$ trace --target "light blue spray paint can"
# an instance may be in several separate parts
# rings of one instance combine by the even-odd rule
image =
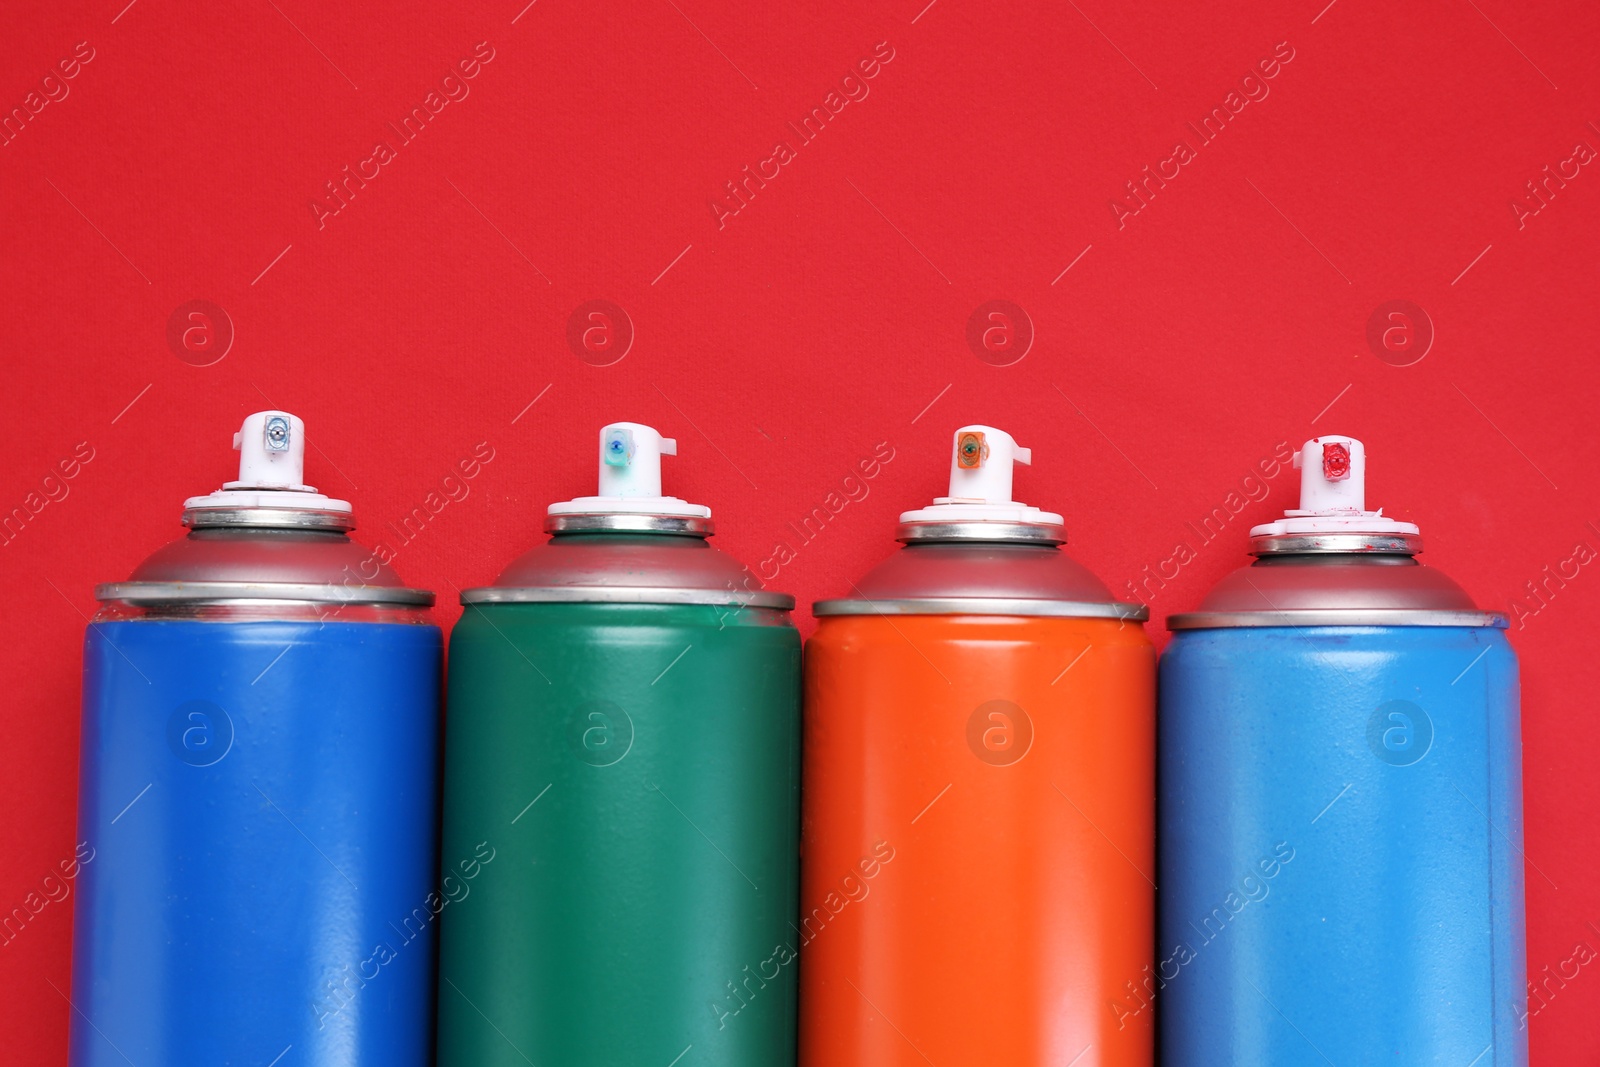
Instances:
[[[1156,1001],[1166,1067],[1404,1064],[1408,1067],[1524,1067],[1527,1058],[1518,666],[1501,616],[1482,612],[1452,580],[1417,563],[1418,527],[1364,509],[1364,446],[1352,438],[1328,436],[1308,441],[1295,459],[1302,472],[1301,507],[1251,532],[1255,562],[1222,580],[1195,612],[1170,618],[1174,636],[1160,666],[1158,961],[1129,991],[1128,1011]]]

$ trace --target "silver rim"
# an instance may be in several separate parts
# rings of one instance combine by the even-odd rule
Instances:
[[[901,523],[897,528],[896,538],[902,542],[925,541],[947,541],[1014,542],[1048,545],[1059,545],[1067,542],[1065,527],[1059,524],[1037,523],[968,521],[964,522],[923,522]]]
[[[1148,618],[1148,608],[1143,605],[1114,602],[1085,602],[1016,598],[960,597],[956,598],[916,598],[873,600],[852,598],[817,601],[812,608],[815,616],[874,615],[994,615],[1091,618],[1108,618],[1142,622]]]
[[[1422,540],[1418,534],[1384,534],[1338,533],[1334,534],[1304,534],[1268,535],[1251,538],[1250,551],[1254,555],[1326,553],[1395,554],[1414,555],[1422,552]]]
[[[595,513],[591,514],[552,514],[547,516],[544,529],[547,533],[604,532],[671,534],[684,536],[707,537],[714,533],[714,522],[708,517]]]
[[[1169,630],[1257,627],[1302,627],[1335,626],[1508,628],[1509,622],[1505,616],[1493,612],[1434,610],[1353,608],[1349,609],[1298,609],[1251,612],[1201,612],[1173,615],[1167,619]]]
[[[728,590],[658,587],[595,586],[591,587],[554,587],[534,588],[490,587],[470,589],[461,592],[461,604],[528,603],[609,603],[725,606],[790,611],[796,606],[792,595],[765,591],[743,592]]]
[[[184,510],[181,520],[182,524],[193,529],[221,527],[267,527],[348,531],[356,527],[353,513],[320,510],[281,508],[195,508]]]
[[[404,588],[369,586],[347,586],[330,583],[263,583],[211,581],[207,582],[125,582],[100,584],[95,589],[96,599],[103,602],[118,601],[137,604],[187,602],[203,602],[214,603],[271,601],[346,604],[384,604],[410,606],[432,606],[436,596],[430,591]]]

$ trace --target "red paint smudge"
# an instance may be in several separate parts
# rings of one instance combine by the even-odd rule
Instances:
[[[1323,445],[1322,457],[1324,478],[1329,481],[1343,480],[1349,477],[1351,465],[1350,451],[1347,445],[1340,443],[1327,443]]]

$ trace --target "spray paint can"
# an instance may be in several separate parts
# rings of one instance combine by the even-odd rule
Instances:
[[[1308,441],[1295,457],[1302,474],[1301,507],[1250,532],[1255,562],[1224,579],[1195,612],[1170,618],[1175,635],[1161,662],[1159,994],[1163,1061],[1171,1067],[1217,1067],[1241,1063],[1390,1063],[1522,1067],[1526,1057],[1518,668],[1500,616],[1481,611],[1454,581],[1417,563],[1418,527],[1365,509],[1363,444],[1349,437],[1325,436]]]
[[[305,425],[285,411],[249,415],[234,443],[241,453],[239,478],[216,493],[186,500],[183,521],[192,532],[146,559],[127,581],[97,587],[100,608],[86,636],[79,808],[79,837],[94,854],[82,867],[75,911],[70,1062],[76,1067],[167,1063],[266,1064],[271,1062],[422,1067],[427,1059],[434,951],[426,904],[436,873],[437,756],[440,632],[428,619],[433,594],[402,587],[392,572],[346,535],[354,524],[350,505],[302,483]]]
[[[794,598],[762,590],[749,572],[706,541],[713,529],[709,508],[662,495],[660,463],[677,445],[648,426],[623,422],[600,430],[599,494],[550,506],[545,528],[554,537],[512,563],[493,586],[463,592],[464,614],[451,636],[443,859],[493,849],[495,861],[442,917],[439,1056],[440,1067],[525,1067],[525,1063],[662,1067],[675,1061],[724,1067],[781,1067],[794,1062],[797,973],[789,944],[797,909],[799,798],[799,636],[789,620]]]
[[[802,914],[801,1062],[808,1067],[925,1067],[926,1062],[1139,1067],[1151,1064],[1154,1026],[1149,1012],[1119,1017],[1114,1009],[1151,956],[1154,904],[1154,652],[1141,624],[1144,607],[1115,602],[1107,587],[1058,547],[1066,540],[1062,517],[1012,500],[1012,465],[1032,458],[1004,431],[976,424],[956,431],[948,497],[900,517],[901,549],[854,586],[852,597],[816,603],[819,627],[807,645]]]

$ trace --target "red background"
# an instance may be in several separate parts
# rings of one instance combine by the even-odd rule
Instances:
[[[0,150],[0,283],[6,315],[0,510],[39,505],[46,477],[84,441],[94,456],[0,546],[8,598],[0,785],[0,909],[10,912],[73,847],[81,632],[95,582],[117,579],[179,530],[180,502],[233,476],[229,436],[249,411],[286,406],[310,425],[309,481],[355,502],[369,544],[415,507],[482,441],[495,457],[397,556],[408,582],[440,591],[442,624],[458,616],[453,587],[485,583],[538,534],[545,503],[592,490],[594,432],[605,420],[644,420],[679,438],[668,491],[715,506],[723,549],[756,564],[786,540],[796,552],[771,585],[809,600],[833,594],[890,550],[893,517],[941,492],[952,428],[977,420],[1009,428],[1037,459],[1017,480],[1021,498],[1066,513],[1075,554],[1119,590],[1188,541],[1199,555],[1152,598],[1153,632],[1244,558],[1245,531],[1291,502],[1294,475],[1281,475],[1207,546],[1190,530],[1282,442],[1341,431],[1369,442],[1371,503],[1422,525],[1430,561],[1500,611],[1583,543],[1600,550],[1593,340],[1600,175],[1585,167],[1521,220],[1511,202],[1582,143],[1600,148],[1600,7],[1459,0],[1125,5],[1102,0],[1000,6],[957,0],[739,6],[706,0],[358,5],[31,0],[0,9],[0,105],[9,115],[82,40],[95,54]],[[1600,944],[1594,757],[1600,567],[1590,564],[1529,609],[1513,636],[1524,666],[1530,972]],[[0,951],[0,1006],[8,1063],[64,1063],[71,903],[51,904]],[[319,221],[310,203],[481,42],[494,57],[342,210]],[[708,204],[745,165],[757,166],[879,41],[894,53],[867,88],[722,226]],[[1583,969],[1530,1021],[1537,1064],[1593,1062],[1600,978]],[[980,360],[965,340],[969,315],[992,298],[1024,308],[1036,336],[1024,359],[1005,367]],[[568,347],[568,316],[594,298],[623,307],[637,335],[623,360],[594,367]],[[223,308],[236,335],[221,361],[194,367],[168,346],[168,316],[195,298]],[[1436,334],[1423,359],[1378,358],[1365,333],[1375,308],[1397,298],[1419,304]],[[1188,130],[1283,41],[1294,55],[1209,145]],[[790,531],[884,440],[895,458],[808,544]],[[1197,156],[1120,227],[1110,201],[1182,138]]]

